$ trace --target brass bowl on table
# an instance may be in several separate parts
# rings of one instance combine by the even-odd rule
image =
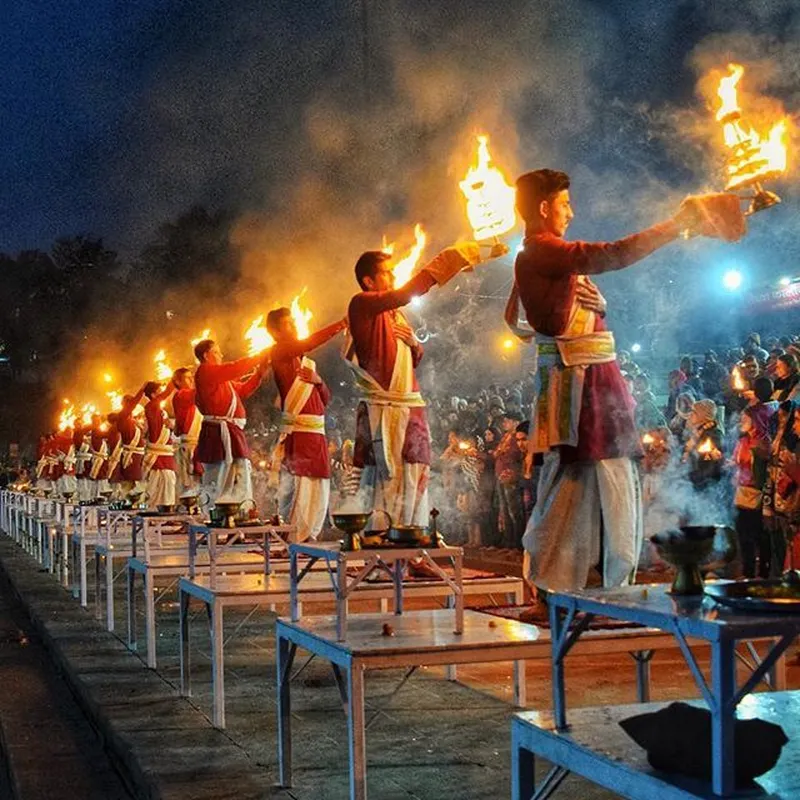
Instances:
[[[158,513],[166,514],[170,514],[175,513],[176,507],[174,504],[163,504],[157,506]]]
[[[334,526],[345,534],[345,538],[343,544],[343,548],[348,551],[353,551],[360,550],[362,546],[362,538],[360,534],[366,527],[371,516],[371,512],[362,512],[346,513],[332,513],[332,519]]]
[[[222,501],[216,500],[213,510],[219,513],[215,515],[220,521],[220,527],[232,528],[236,528],[236,517],[242,505],[241,501]]]
[[[432,538],[427,529],[422,526],[414,525],[392,525],[388,532],[388,540],[391,544],[399,546],[420,547],[428,547],[432,545]]]
[[[704,587],[702,569],[708,570],[717,564],[729,561],[735,554],[735,533],[730,527],[715,525],[708,526],[681,526],[676,530],[663,532],[652,536],[650,540],[654,545],[659,556],[677,569],[670,591],[673,595],[703,595]],[[723,550],[715,552],[715,543],[721,533],[725,538],[726,546]]]

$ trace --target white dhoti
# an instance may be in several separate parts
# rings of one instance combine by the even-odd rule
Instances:
[[[197,442],[197,438],[191,441],[181,437],[180,443],[176,450],[177,478],[180,498],[197,497],[200,491],[200,476],[195,474],[193,464],[193,458]]]
[[[226,501],[243,503],[247,501],[253,501],[252,472],[251,461],[247,458],[236,458],[229,462],[223,461],[210,464],[203,464],[204,471],[202,482],[201,508],[206,512],[220,499]]]
[[[278,477],[278,496],[279,514],[294,529],[289,538],[298,542],[317,538],[324,524],[330,499],[330,478],[295,475],[283,466],[286,443],[289,436],[296,433],[320,436],[325,441],[325,415],[303,413],[314,390],[314,384],[302,381],[297,375],[282,401],[282,423],[280,436],[272,455],[272,475]],[[316,363],[308,357],[303,357],[300,367],[316,371]]]
[[[365,511],[387,512],[395,524],[428,526],[429,522],[428,486],[430,469],[428,464],[406,463],[402,457],[406,434],[412,408],[425,406],[424,400],[414,388],[413,362],[410,346],[398,339],[396,357],[389,389],[385,391],[372,376],[359,366],[352,352],[348,357],[348,363],[355,374],[368,410],[372,443],[376,464],[366,466],[362,469],[359,487],[359,500]],[[380,514],[374,514],[369,523],[369,529],[385,529],[387,522]]]
[[[601,565],[604,587],[609,588],[628,584],[637,566],[642,540],[641,493],[637,469],[631,458],[617,458],[598,461],[563,464],[557,451],[546,455],[539,479],[536,505],[529,520],[523,540],[526,556],[526,577],[539,587],[553,591],[568,591],[585,588],[589,571],[595,565]]]
[[[177,482],[175,470],[151,468],[147,478],[147,505],[149,510],[156,510],[158,506],[173,506],[177,504],[176,488]]]
[[[57,490],[62,496],[73,495],[77,492],[77,481],[74,474],[63,474],[57,483]]]
[[[323,527],[327,513],[330,495],[330,479],[294,475],[284,469],[280,472],[279,487],[279,515],[295,529],[289,537],[290,541],[300,542],[309,539],[316,539]]]
[[[92,481],[86,477],[79,477],[77,480],[77,487],[78,499],[79,501],[88,502],[92,499]]]

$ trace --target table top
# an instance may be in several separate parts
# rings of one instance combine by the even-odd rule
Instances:
[[[741,613],[717,604],[705,595],[686,597],[670,595],[668,584],[647,584],[608,589],[588,589],[576,592],[559,592],[551,596],[551,602],[561,607],[571,608],[664,629],[676,626],[686,634],[711,641],[725,637],[748,638],[785,634],[794,631],[800,634],[800,614],[763,613],[758,615]]]
[[[384,561],[413,558],[419,556],[423,551],[433,558],[450,558],[457,555],[463,555],[463,548],[455,546],[446,546],[437,548],[424,546],[367,548],[354,551],[343,551],[341,542],[321,542],[308,541],[297,543],[289,543],[290,552],[296,552],[313,557],[335,560],[341,558],[348,561],[356,560],[363,561],[376,554]]]
[[[515,714],[513,718],[514,729],[530,735],[529,745],[544,758],[549,758],[598,784],[614,790],[623,781],[628,790],[635,788],[637,793],[625,793],[629,797],[678,799],[701,798],[719,800],[708,784],[678,775],[658,772],[648,765],[645,751],[633,742],[618,724],[620,720],[643,713],[658,711],[669,703],[638,704],[575,709],[570,714],[570,730],[563,732],[556,731],[551,712],[528,711]],[[756,717],[781,725],[790,740],[783,750],[776,767],[757,779],[759,786],[736,793],[735,797],[786,800],[800,796],[800,750],[793,743],[800,740],[800,690],[750,694],[738,705],[738,717],[744,719]],[[702,701],[691,700],[686,702],[703,707]],[[578,769],[578,761],[586,766]]]
[[[402,615],[372,614],[357,614],[348,617],[347,635],[343,641],[337,641],[337,616],[306,617],[296,622],[281,616],[277,621],[276,633],[291,639],[293,631],[307,635],[303,638],[317,640],[327,648],[333,648],[351,656],[360,656],[455,651],[479,648],[488,650],[536,642],[540,634],[538,627],[511,620],[495,618],[477,611],[465,610],[463,634],[454,633],[454,614],[452,610],[438,610],[408,612]],[[390,625],[395,635],[387,636],[382,633],[384,623]]]

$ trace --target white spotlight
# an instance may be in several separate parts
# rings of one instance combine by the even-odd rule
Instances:
[[[743,279],[742,273],[739,271],[734,269],[726,272],[723,277],[723,285],[728,291],[737,291],[741,286]]]
[[[790,285],[792,281],[790,277],[782,277],[779,282],[781,286],[785,287]]]
[[[638,343],[634,343],[631,347],[631,352],[636,353],[640,352],[641,350],[641,345]]]

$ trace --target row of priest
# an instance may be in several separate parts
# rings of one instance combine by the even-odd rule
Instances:
[[[363,252],[354,269],[360,291],[352,298],[345,317],[300,340],[289,308],[270,311],[266,323],[275,345],[258,355],[225,362],[218,344],[208,338],[195,344],[196,370],[179,369],[167,386],[148,381],[137,394],[125,397],[120,411],[42,442],[39,476],[44,481],[58,481],[61,492],[76,491],[80,497],[143,494],[151,507],[175,505],[181,498],[200,497],[204,503],[252,500],[251,468],[245,430],[245,403],[271,369],[279,394],[283,425],[270,463],[282,515],[301,539],[318,536],[328,512],[330,471],[324,416],[331,395],[310,354],[345,329],[348,335],[343,351],[361,395],[356,422],[354,464],[360,469],[362,510],[386,511],[395,523],[427,525],[431,450],[425,403],[414,373],[424,353],[402,311],[409,302],[481,261],[479,246],[471,242],[445,249],[400,288],[395,288],[391,257],[384,251]],[[636,564],[641,533],[640,496],[634,460],[638,452],[630,398],[616,362],[614,337],[605,325],[606,303],[590,275],[625,268],[687,232],[735,240],[745,232],[737,197],[725,194],[687,198],[673,218],[614,243],[566,242],[565,235],[573,216],[567,175],[551,170],[536,170],[517,180],[517,208],[526,225],[524,244],[516,260],[514,285],[505,320],[522,337],[533,342],[538,354],[530,459],[544,453],[537,504],[525,533],[529,579],[544,590],[584,586],[588,569],[599,564],[606,586],[624,584]],[[386,526],[374,513],[372,525]],[[144,402],[144,415],[134,412]]]

